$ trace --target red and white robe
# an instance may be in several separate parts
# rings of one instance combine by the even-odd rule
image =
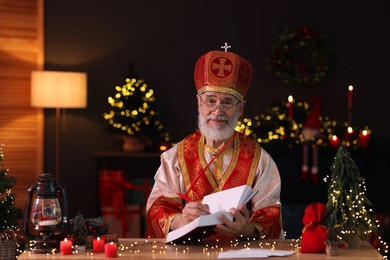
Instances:
[[[193,184],[192,188],[187,195],[194,201],[201,201],[205,195],[241,185],[248,185],[258,192],[252,200],[249,208],[251,213],[250,221],[259,231],[261,238],[281,238],[282,225],[280,196],[281,182],[278,169],[271,156],[252,139],[238,132],[233,142],[233,148],[228,149],[218,156],[200,178],[194,183],[197,176],[214,156],[205,146],[205,139],[199,130],[184,139],[175,146],[161,155],[161,164],[155,176],[155,183],[146,205],[146,216],[147,236],[164,239],[170,230],[170,223],[176,215],[182,212],[185,203],[176,193],[181,193],[185,194],[188,188]],[[219,234],[219,239],[223,239],[223,235]]]

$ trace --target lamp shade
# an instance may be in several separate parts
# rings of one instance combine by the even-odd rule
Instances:
[[[87,77],[86,73],[78,72],[69,72],[47,71],[32,71],[31,76],[31,106],[35,107],[54,108],[85,108],[87,104]]]

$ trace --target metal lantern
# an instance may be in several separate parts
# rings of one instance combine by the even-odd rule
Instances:
[[[28,188],[24,214],[24,224],[23,229],[24,235],[34,242],[36,243],[32,248],[33,253],[54,253],[59,251],[59,242],[67,235],[69,227],[68,219],[68,212],[65,188],[61,185],[57,185],[52,174],[45,173],[37,177],[37,184],[30,185]]]

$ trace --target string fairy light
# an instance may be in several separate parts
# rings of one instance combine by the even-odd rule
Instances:
[[[378,221],[374,219],[373,211],[370,207],[371,203],[365,195],[366,190],[365,179],[361,176],[358,168],[346,147],[340,147],[337,152],[334,160],[331,166],[331,174],[326,176],[323,180],[328,184],[327,221],[327,225],[330,230],[336,228],[340,230],[340,234],[337,234],[339,241],[352,234],[363,240],[367,240],[375,238],[378,240],[378,250],[382,255],[384,259],[387,259],[388,246],[378,234],[379,226]]]
[[[280,105],[274,106],[270,109],[268,114],[262,114],[251,117],[245,117],[238,121],[235,130],[253,138],[260,144],[286,143],[296,145],[302,145],[305,141],[302,132],[305,120],[310,112],[310,106],[308,102],[294,100],[294,102],[288,101],[289,102],[282,101]],[[349,125],[348,122],[338,122],[332,119],[328,116],[320,116],[319,119],[321,123],[320,135],[315,141],[316,146],[333,147],[337,147],[341,144],[355,149],[359,148],[367,148],[369,136],[372,133],[368,126],[359,127]],[[290,116],[293,109],[294,117]],[[338,138],[345,135],[345,139]],[[356,135],[353,133],[360,133],[360,135]]]
[[[170,138],[168,133],[163,131],[164,126],[159,118],[159,114],[155,107],[155,103],[156,99],[154,90],[145,83],[143,79],[127,78],[122,86],[115,86],[116,93],[112,96],[108,97],[109,111],[104,113],[103,117],[109,126],[108,130],[116,134],[135,136],[145,135],[151,138],[159,137],[162,140],[168,142]]]

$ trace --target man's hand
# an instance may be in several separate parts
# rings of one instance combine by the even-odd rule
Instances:
[[[188,202],[183,209],[181,214],[176,215],[171,224],[171,230],[174,230],[183,226],[189,223],[199,217],[199,216],[206,215],[210,214],[209,207],[207,204],[202,204],[199,202]]]
[[[257,230],[249,221],[250,214],[249,210],[244,206],[246,205],[241,205],[239,210],[234,208],[230,209],[230,213],[234,216],[234,221],[230,221],[226,216],[222,214],[219,216],[223,224],[216,225],[216,231],[221,233],[228,234],[233,234],[239,236],[243,235],[245,237],[252,237],[257,238],[258,234]]]

